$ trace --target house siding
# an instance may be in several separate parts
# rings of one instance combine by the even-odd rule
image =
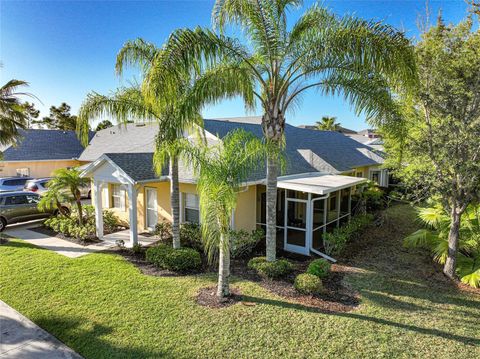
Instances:
[[[29,176],[36,178],[48,177],[52,176],[52,172],[57,169],[62,168],[73,167],[82,165],[83,163],[77,160],[47,160],[43,161],[0,161],[0,177],[17,176],[17,169],[25,168],[29,168]]]

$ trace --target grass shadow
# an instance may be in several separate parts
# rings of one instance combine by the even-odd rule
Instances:
[[[336,316],[337,317],[344,317],[364,321],[372,322],[378,324],[390,326],[415,332],[420,334],[436,336],[442,338],[456,341],[466,345],[476,346],[480,345],[480,338],[478,338],[463,336],[450,333],[436,329],[419,327],[414,325],[400,323],[380,318],[349,312],[333,312],[312,307],[305,306],[301,304],[272,299],[262,298],[245,295],[242,296],[244,301],[290,309],[299,310],[314,313],[318,313]]]

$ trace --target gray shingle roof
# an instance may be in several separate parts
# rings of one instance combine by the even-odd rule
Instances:
[[[55,160],[79,158],[84,149],[77,137],[75,131],[52,130],[36,129],[30,129],[26,130],[20,130],[20,137],[16,145],[8,147],[3,153],[3,161],[23,161],[46,160]],[[90,132],[90,140],[93,136],[95,132]]]
[[[340,173],[348,171],[356,167],[375,165],[382,163],[383,159],[370,148],[338,132],[312,130],[299,128],[286,124],[286,147],[287,167],[283,175],[287,175],[314,172]],[[131,177],[135,181],[144,181],[157,178],[153,168],[153,161],[154,141],[157,128],[156,124],[151,124],[139,127],[132,124],[120,129],[116,128],[99,131],[80,159],[92,161],[105,154]],[[260,138],[264,136],[257,116],[249,118],[235,118],[216,120],[208,119],[204,120],[205,130],[221,138],[234,129],[242,128]],[[179,168],[180,181],[193,181],[192,171],[187,165],[180,163]],[[253,181],[265,179],[265,169],[254,171],[248,180]],[[161,175],[168,175],[168,169],[164,168]]]
[[[119,167],[131,178],[135,181],[142,181],[154,179],[159,177],[155,173],[153,166],[153,153],[149,152],[150,153],[106,153],[105,155],[111,160]],[[168,175],[168,168],[164,168],[162,171],[162,176]]]
[[[153,124],[137,124],[117,125],[97,132],[90,142],[90,144],[80,156],[80,160],[87,161],[93,161],[100,157],[103,153],[145,153],[154,151],[155,140],[155,136],[158,130],[158,125]]]
[[[344,172],[356,167],[375,165],[381,163],[378,155],[375,160],[364,151],[371,151],[372,149],[349,138],[340,133],[332,131],[322,131],[299,128],[287,124],[285,128],[287,165],[286,174],[292,174],[322,171],[333,173]],[[257,124],[234,122],[229,122],[214,120],[205,120],[205,130],[222,138],[229,132],[237,128],[242,128],[261,138],[263,134],[261,126]]]

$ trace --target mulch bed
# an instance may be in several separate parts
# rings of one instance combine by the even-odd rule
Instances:
[[[125,259],[137,267],[143,274],[152,276],[163,277],[176,277],[186,275],[184,274],[175,272],[164,269],[160,269],[152,264],[148,263],[145,259],[145,252],[143,251],[135,254],[132,250],[120,248],[113,248],[108,251],[113,253],[122,255]]]
[[[41,226],[37,227],[29,228],[29,230],[52,237],[54,237],[68,241],[77,244],[84,246],[100,243],[101,241],[95,238],[95,239],[86,240],[82,240],[75,238],[66,236],[60,233],[58,233],[47,227],[43,226]]]
[[[237,303],[242,302],[242,296],[238,288],[230,287],[230,296],[226,297],[221,300],[216,296],[217,287],[213,286],[200,289],[198,294],[196,300],[199,305],[211,308],[224,308],[233,305]],[[249,303],[244,304],[249,306]]]
[[[311,296],[298,293],[293,286],[296,275],[304,272],[312,258],[294,255],[287,255],[296,268],[287,278],[279,280],[271,280],[262,278],[253,270],[247,268],[248,259],[234,259],[231,263],[231,275],[255,282],[272,293],[299,304],[327,312],[348,312],[358,307],[360,300],[360,294],[347,287],[343,283],[344,274],[351,271],[347,267],[336,264],[332,265],[331,272],[328,278],[323,281],[325,292],[320,295]],[[174,277],[194,274],[196,273],[181,273],[160,269],[146,261],[144,251],[135,253],[128,249],[115,248],[110,250],[113,253],[119,254],[138,268],[143,274],[160,277]],[[231,287],[232,296],[221,302],[216,298],[216,287],[201,288],[197,297],[197,304],[212,308],[223,308],[241,302],[246,305],[257,305],[243,300],[238,289]],[[204,266],[202,273],[217,270]]]
[[[236,260],[232,261],[232,274],[245,279],[256,282],[270,292],[303,305],[316,308],[323,311],[334,312],[347,312],[355,309],[359,305],[360,299],[360,294],[343,284],[343,280],[344,274],[349,271],[343,266],[334,264],[331,269],[331,273],[326,279],[322,280],[325,292],[319,295],[305,295],[296,291],[293,284],[295,278],[299,273],[304,273],[311,259],[306,257],[297,259],[288,259],[294,264],[295,270],[286,278],[278,280],[273,280],[262,278],[253,270],[248,269],[247,264],[247,260]]]

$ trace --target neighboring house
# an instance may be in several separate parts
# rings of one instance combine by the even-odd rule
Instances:
[[[278,179],[277,227],[279,240],[285,250],[308,255],[313,252],[322,255],[322,234],[347,221],[351,214],[351,196],[357,186],[365,182],[367,178],[374,178],[381,184],[385,184],[386,174],[381,168],[384,159],[369,148],[337,132],[302,129],[286,124],[286,170]],[[159,176],[155,175],[152,163],[156,128],[154,124],[141,126],[132,124],[125,127],[117,127],[99,131],[79,159],[93,162],[85,168],[83,175],[93,178],[93,200],[96,210],[97,234],[101,239],[103,232],[102,208],[109,208],[130,224],[130,246],[137,242],[138,231],[154,230],[156,224],[161,221],[171,221],[169,172],[165,168]],[[253,172],[238,195],[238,201],[232,222],[233,229],[252,230],[259,227],[265,227],[266,213],[265,170]],[[203,133],[208,143],[215,143],[221,140],[228,132],[238,128],[243,128],[259,137],[263,136],[259,117],[205,120]],[[199,222],[199,204],[196,188],[196,180],[190,167],[181,161],[179,165],[180,178],[181,222]],[[187,137],[193,142],[197,137],[192,133]]]
[[[363,129],[365,130],[358,131],[357,134],[368,138],[372,139],[380,137],[375,129]]]
[[[348,134],[347,136],[356,141],[362,144],[370,147],[374,149],[379,151],[383,151],[384,149],[384,144],[383,139],[379,137],[371,138],[364,135],[356,134]]]
[[[26,130],[20,130],[20,135],[16,144],[8,147],[3,152],[3,157],[0,163],[0,177],[17,176],[28,176],[36,178],[47,177],[51,176],[52,172],[59,168],[66,168],[80,165],[85,162],[79,160],[80,155],[84,149],[77,137],[75,131],[52,130],[36,129],[30,129]],[[90,136],[92,137],[94,133],[92,132]]]

